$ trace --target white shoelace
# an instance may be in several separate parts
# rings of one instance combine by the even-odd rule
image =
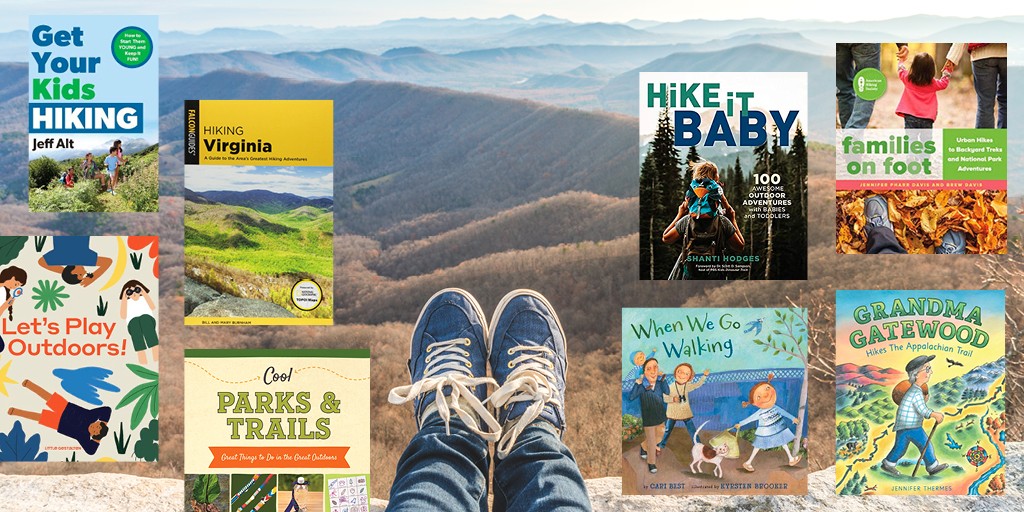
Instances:
[[[497,385],[495,380],[489,377],[474,377],[471,371],[472,364],[469,360],[470,353],[461,347],[470,345],[471,341],[465,338],[434,342],[427,346],[426,367],[420,380],[409,385],[396,387],[390,391],[388,399],[390,403],[400,405],[413,400],[418,396],[431,392],[436,392],[435,401],[439,414],[445,424],[447,434],[450,435],[450,420],[452,410],[466,424],[467,428],[489,442],[496,441],[501,434],[501,428],[497,421],[476,396],[470,388],[480,385]],[[443,391],[444,386],[451,387],[451,392],[446,400]],[[489,432],[483,430],[478,418],[488,427]],[[473,412],[466,411],[463,407],[464,402]],[[426,409],[421,419],[427,417]]]
[[[553,356],[553,351],[549,348],[541,346],[517,346],[509,349],[509,355],[521,354],[513,359],[508,364],[512,369],[504,384],[495,391],[488,399],[496,411],[519,402],[531,402],[522,415],[503,427],[504,432],[496,446],[496,454],[502,458],[508,455],[520,434],[541,414],[545,404],[550,403],[557,407],[561,407],[561,403],[556,396],[557,392],[553,384],[557,380],[554,374],[554,364],[546,357]]]

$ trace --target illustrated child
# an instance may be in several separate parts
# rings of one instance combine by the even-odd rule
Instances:
[[[86,409],[76,404],[68,402],[64,397],[57,393],[50,393],[31,381],[25,380],[22,385],[37,395],[45,401],[46,409],[37,413],[14,408],[8,409],[8,414],[12,416],[19,416],[37,422],[41,425],[51,428],[64,435],[77,441],[84,451],[90,455],[95,454],[101,441],[108,433],[107,423],[111,415],[111,407],[101,407],[94,409]]]
[[[623,379],[623,391],[629,391],[635,383],[633,382],[643,374],[643,366],[647,359],[653,357],[657,350],[653,348],[650,354],[646,355],[640,349],[631,355],[631,360],[635,366],[631,369]]]
[[[65,283],[72,285],[88,286],[106,272],[113,265],[113,260],[108,257],[101,256],[90,248],[90,236],[62,236],[60,237],[50,237],[53,241],[53,249],[42,256],[38,262],[41,267],[49,271],[60,274]],[[85,267],[95,267],[94,272],[88,272]]]
[[[788,443],[795,439],[795,434],[785,425],[783,418],[790,420],[794,425],[798,424],[799,420],[776,405],[777,393],[771,382],[773,374],[769,373],[765,382],[758,383],[750,390],[749,399],[741,404],[744,408],[752,404],[760,410],[736,424],[734,428],[738,431],[742,425],[757,421],[753,450],[748,460],[743,464],[743,468],[749,472],[755,471],[752,464],[755,457],[760,450],[782,447],[789,459],[789,466],[796,466],[800,459],[799,455],[795,457],[791,454]]]
[[[0,271],[0,284],[4,289],[6,296],[5,301],[0,308],[0,316],[5,310],[8,314],[8,319],[13,321],[13,304],[16,297],[14,293],[17,289],[23,287],[27,281],[27,275],[26,271],[16,266],[11,266]]]
[[[650,473],[657,473],[656,460],[661,448],[656,446],[651,450],[653,443],[662,438],[666,416],[666,408],[663,396],[668,394],[669,390],[664,375],[659,373],[658,361],[654,358],[649,358],[644,363],[642,376],[636,380],[628,398],[630,400],[640,399],[641,414],[645,437],[640,448],[640,458],[648,460],[648,469]]]
[[[664,448],[674,428],[677,421],[683,422],[692,439],[696,432],[693,420],[693,415],[690,403],[689,393],[701,387],[705,382],[710,371],[705,369],[701,378],[695,383],[691,382],[694,376],[694,371],[691,365],[687,363],[678,364],[673,372],[675,380],[669,387],[670,391],[662,397],[667,404],[665,430],[663,437],[658,444],[658,448]]]
[[[107,168],[107,181],[111,195],[116,195],[115,190],[114,190],[117,183],[118,170],[121,164],[121,160],[118,154],[120,150],[117,147],[113,146],[109,149],[109,155],[103,160]]]
[[[158,361],[158,346],[157,325],[154,316],[156,307],[152,299],[149,295],[149,289],[143,284],[136,280],[129,280],[123,286],[120,296],[121,305],[120,310],[120,316],[127,321],[127,327],[132,340],[133,347],[137,353],[139,362],[143,365],[147,364],[146,350],[151,349],[153,362]]]
[[[896,114],[904,118],[904,129],[931,129],[937,116],[938,105],[937,96],[937,91],[946,89],[949,85],[950,75],[949,68],[943,67],[941,79],[934,79],[935,69],[934,60],[930,54],[922,52],[915,55],[908,71],[906,67],[906,56],[898,58],[898,75],[904,86],[904,90],[896,110]]]

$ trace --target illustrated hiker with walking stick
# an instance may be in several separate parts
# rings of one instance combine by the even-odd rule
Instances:
[[[937,462],[931,440],[937,426],[944,418],[943,413],[932,411],[927,405],[928,388],[927,383],[932,374],[931,362],[935,355],[914,357],[906,366],[908,378],[893,388],[892,397],[898,406],[895,424],[896,440],[890,452],[882,462],[880,468],[893,476],[903,476],[897,469],[897,464],[912,443],[921,452],[911,476],[915,477],[922,458],[925,463],[925,468],[929,475],[934,475],[946,469],[949,465]],[[935,421],[929,434],[925,434],[923,423],[926,418],[931,418]]]

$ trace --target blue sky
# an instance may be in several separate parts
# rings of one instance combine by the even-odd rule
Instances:
[[[285,24],[326,27],[368,25],[391,19],[423,17],[440,18],[492,18],[513,14],[526,18],[546,14],[579,22],[623,22],[633,19],[676,21],[688,19],[734,19],[753,18],[851,21],[892,18],[915,15],[928,8],[930,14],[970,17],[996,17],[1024,14],[1024,4],[988,4],[990,8],[976,11],[960,0],[932,0],[926,3],[867,0],[851,3],[849,9],[838,9],[832,2],[766,2],[762,0],[730,0],[726,2],[680,2],[676,0],[642,0],[635,2],[600,0],[563,0],[555,2],[532,0],[483,0],[471,2],[466,0],[397,0],[369,2],[314,0],[287,3],[276,0],[184,0],[160,3],[119,0],[55,0],[44,4],[37,2],[8,2],[0,19],[0,31],[26,29],[28,16],[34,14],[78,13],[101,14],[160,14],[162,30],[200,31],[216,27]]]
[[[333,197],[333,167],[302,167],[190,165],[185,167],[185,186],[191,190],[201,192],[220,190],[241,191],[262,189],[282,193],[289,193],[309,198],[316,197]]]

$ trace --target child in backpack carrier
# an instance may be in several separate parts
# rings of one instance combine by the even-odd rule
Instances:
[[[728,202],[718,181],[719,175],[717,166],[713,162],[706,161],[696,164],[693,170],[693,177],[686,195],[686,206],[692,219],[707,219],[712,218],[722,213],[726,214],[734,226],[736,225],[735,212]]]

